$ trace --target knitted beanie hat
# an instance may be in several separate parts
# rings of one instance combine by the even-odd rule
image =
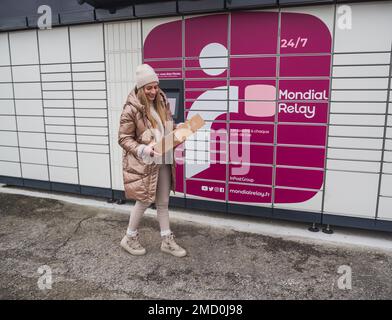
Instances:
[[[157,75],[151,66],[147,64],[143,64],[136,67],[136,83],[137,89],[139,89],[145,85],[152,82],[158,82],[159,84],[159,80]]]

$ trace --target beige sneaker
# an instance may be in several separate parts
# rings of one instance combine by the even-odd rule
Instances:
[[[120,245],[123,248],[128,252],[133,255],[144,255],[146,252],[145,248],[142,247],[139,241],[138,236],[130,237],[129,238],[126,234],[121,241]]]
[[[170,235],[162,237],[161,251],[171,254],[174,256],[179,257],[183,257],[187,254],[186,250],[181,247],[175,242],[173,233],[170,234]]]

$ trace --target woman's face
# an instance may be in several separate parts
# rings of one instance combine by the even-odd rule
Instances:
[[[146,96],[149,101],[152,102],[154,101],[159,89],[158,84],[158,82],[153,82],[144,86],[143,89]]]

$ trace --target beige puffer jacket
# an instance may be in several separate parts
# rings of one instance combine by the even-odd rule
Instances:
[[[160,165],[153,162],[149,164],[145,163],[138,152],[138,147],[142,144],[146,145],[157,142],[154,136],[149,129],[153,129],[151,122],[147,119],[145,106],[140,103],[136,95],[135,90],[132,90],[128,96],[121,115],[118,136],[118,142],[123,150],[122,164],[123,162],[123,178],[125,194],[126,198],[137,200],[144,202],[155,202],[155,198],[158,178],[159,168]],[[171,167],[171,190],[175,191],[176,180],[175,163],[174,155]],[[172,115],[170,109],[166,96],[162,93],[160,97],[164,102],[166,109],[167,119],[173,121]],[[166,123],[164,128],[168,129],[169,125]],[[177,126],[173,123],[172,131]],[[170,127],[167,133],[170,132]]]

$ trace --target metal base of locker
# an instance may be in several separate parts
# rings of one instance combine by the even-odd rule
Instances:
[[[26,187],[38,189],[45,190],[51,190],[51,183],[47,181],[43,181],[30,179],[23,179],[23,186]]]
[[[51,182],[51,190],[54,191],[71,193],[76,194],[80,194],[80,187],[79,185],[71,184],[59,183],[55,182]]]
[[[184,208],[186,207],[185,197],[171,197],[173,196],[169,197],[169,206]]]
[[[307,212],[292,210],[286,209],[282,209],[274,208],[273,210],[273,214],[272,218],[284,220],[287,220],[301,222],[320,223],[321,221],[321,213],[319,212]]]
[[[80,193],[84,195],[89,195],[98,197],[111,198],[112,196],[112,190],[107,188],[103,188],[86,186],[81,186],[81,191]]]
[[[327,224],[336,226],[349,227],[361,229],[373,230],[382,231],[392,232],[392,221],[380,220],[364,218],[354,217],[341,216],[328,214],[323,214],[323,224]]]
[[[203,210],[221,212],[226,213],[227,211],[227,205],[226,203],[218,202],[208,201],[197,199],[185,198],[186,208],[199,209]]]
[[[308,229],[308,231],[313,232],[319,232],[319,228],[317,227],[316,223],[313,223],[312,226],[311,225]]]
[[[252,216],[268,218],[272,218],[272,208],[255,206],[251,206],[239,204],[234,204],[228,203],[228,213],[240,214],[241,215]]]
[[[19,186],[23,186],[23,178],[12,177],[6,176],[0,176],[0,183],[3,183],[8,185]]]

